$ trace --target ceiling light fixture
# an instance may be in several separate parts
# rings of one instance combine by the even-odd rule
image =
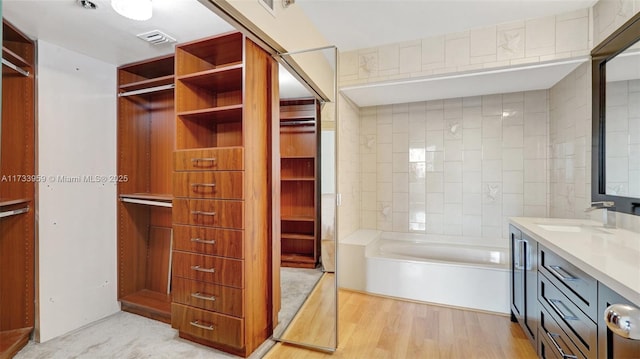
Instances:
[[[86,9],[93,10],[97,9],[97,5],[94,3],[88,0],[78,0],[79,5]]]
[[[152,16],[152,5],[151,0],[111,0],[111,4],[113,9],[119,14],[125,17],[133,20],[142,21],[149,20]]]

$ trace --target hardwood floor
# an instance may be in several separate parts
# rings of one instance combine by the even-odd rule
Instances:
[[[398,300],[343,290],[339,290],[339,343],[337,351],[333,355],[278,342],[264,358],[270,359],[301,358],[309,359],[320,358],[384,358],[475,359],[498,359],[513,358],[522,359],[537,358],[534,350],[517,324],[511,323],[508,317]]]

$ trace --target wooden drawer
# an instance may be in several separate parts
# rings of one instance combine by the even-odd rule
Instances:
[[[194,254],[177,251],[173,251],[173,274],[178,277],[202,281],[209,283],[219,284],[239,288],[243,288],[244,280],[244,274],[243,261],[239,260],[212,256]]]
[[[182,305],[176,303],[172,303],[172,311],[171,315],[172,321],[172,327],[178,330],[182,333],[209,341],[237,348],[244,348],[244,323],[243,319],[216,313]]]
[[[175,171],[200,171],[223,170],[244,170],[244,156],[242,147],[231,147],[227,148],[214,148],[194,150],[179,150],[174,152],[174,167]]]
[[[175,250],[227,257],[242,259],[244,258],[244,242],[243,240],[244,232],[240,230],[217,229],[208,227],[173,225],[173,247]]]
[[[540,324],[538,328],[538,354],[541,359],[563,359],[567,358],[588,359],[585,355],[581,353],[554,319],[549,314],[545,308],[540,308]]]
[[[210,284],[203,282],[174,277],[172,283],[172,291],[173,301],[190,306],[213,311],[238,317],[243,317],[243,290],[219,285]]]
[[[180,224],[204,226],[228,228],[240,229],[244,228],[244,201],[220,200],[173,199],[173,218],[174,224]]]
[[[568,261],[542,246],[539,246],[539,255],[540,271],[548,276],[546,277],[559,288],[586,314],[595,322],[598,320],[597,305],[597,281],[593,278],[579,269]]]
[[[538,279],[538,297],[539,301],[549,314],[564,331],[566,335],[581,352],[589,358],[597,358],[597,325],[585,314],[547,278],[545,274],[539,274]]]
[[[230,199],[243,199],[243,178],[244,172],[240,171],[208,171],[206,172],[174,172],[173,177],[173,189],[174,197],[205,198]]]

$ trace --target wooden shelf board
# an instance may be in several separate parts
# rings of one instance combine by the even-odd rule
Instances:
[[[281,159],[315,159],[315,156],[281,156]]]
[[[281,216],[281,220],[284,221],[288,221],[307,222],[314,222],[315,220],[315,218],[311,216]]]
[[[233,122],[242,120],[242,111],[243,107],[242,103],[237,105],[233,105],[189,111],[178,112],[177,115],[183,119],[194,120],[209,120],[219,122]]]
[[[10,330],[0,331],[0,358],[12,358],[28,343],[33,327],[23,328]]]
[[[4,46],[2,48],[2,57],[15,65],[19,67],[25,68],[26,67],[31,67],[31,64],[27,62],[24,58],[12,51],[8,48]]]
[[[169,294],[156,292],[144,289],[137,292],[126,296],[120,299],[123,311],[127,311],[167,323],[171,323],[171,295]]]
[[[315,121],[316,119],[314,115],[288,115],[281,113],[280,116],[280,121],[282,122],[295,121],[304,121],[311,120]]]
[[[286,177],[288,178],[283,177],[282,179],[281,177],[281,181],[315,181],[315,178],[311,177]]]
[[[287,267],[300,267],[313,268],[317,265],[313,255],[292,254],[286,253],[281,254],[281,265]]]
[[[120,85],[119,89],[127,91],[131,91],[143,89],[153,87],[174,84],[174,75],[168,75],[164,76],[146,80],[139,81],[131,83]]]
[[[315,240],[315,236],[313,235],[304,234],[296,233],[281,233],[281,238],[284,239],[304,240],[311,240],[311,241]]]
[[[242,76],[243,64],[234,64],[232,65],[198,72],[179,76],[176,78],[181,82],[194,85],[201,87],[214,89],[218,92],[223,92],[231,90],[240,90],[242,87]]]
[[[20,204],[27,203],[31,202],[31,200],[23,198],[19,199],[0,199],[0,207],[11,206]]]
[[[172,194],[166,194],[144,193],[132,193],[130,194],[120,194],[119,197],[122,198],[126,198],[137,199],[157,201],[166,202],[170,202],[174,199]]]

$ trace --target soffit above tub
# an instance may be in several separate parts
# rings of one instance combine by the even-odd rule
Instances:
[[[577,59],[506,68],[477,72],[461,73],[407,80],[354,86],[341,88],[341,92],[359,107],[364,107],[445,99],[546,89],[550,88],[580,65],[588,61],[587,57]]]

